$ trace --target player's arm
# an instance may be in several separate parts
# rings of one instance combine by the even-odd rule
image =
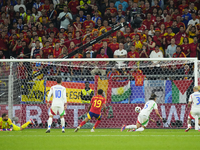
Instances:
[[[88,114],[92,105],[92,103],[90,103],[90,107],[89,105],[87,112]]]
[[[154,121],[153,119],[149,117],[149,120],[155,123],[155,119]]]
[[[188,107],[191,107],[192,101],[192,95],[190,95],[189,100]]]
[[[65,111],[67,108],[67,99],[66,94],[66,90],[65,87],[62,94],[63,94],[64,106]]]
[[[103,108],[104,115],[106,118],[106,106],[104,102],[102,106]]]
[[[50,105],[49,101],[53,93],[53,89],[52,86],[48,95],[47,102],[47,106],[49,109]]]
[[[162,121],[162,118],[158,111],[158,109],[155,109],[156,114]]]

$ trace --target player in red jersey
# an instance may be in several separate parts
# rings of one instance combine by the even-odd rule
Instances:
[[[106,99],[103,97],[104,93],[103,95],[103,90],[101,89],[98,90],[98,95],[94,96],[93,97],[91,100],[90,105],[87,112],[88,112],[87,115],[87,116],[84,121],[83,120],[77,128],[76,128],[74,132],[76,132],[93,117],[95,117],[97,121],[94,126],[91,130],[91,132],[94,132],[94,129],[98,126],[101,121],[101,109],[103,106],[104,116],[106,116]]]

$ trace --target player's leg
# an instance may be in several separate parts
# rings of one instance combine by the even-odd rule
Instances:
[[[48,127],[46,131],[46,133],[50,133],[51,125],[53,120],[53,116],[57,114],[57,107],[51,107],[50,109],[48,123]]]
[[[34,121],[32,120],[34,119],[30,119],[30,120],[21,126],[20,129],[21,130],[25,129],[29,124],[35,125]]]
[[[93,115],[90,111],[88,114],[87,112],[87,116],[84,121],[82,121],[78,127],[73,131],[76,132],[85,124],[93,117]]]
[[[95,124],[91,130],[91,132],[94,132],[94,129],[99,125],[101,121],[101,116],[102,118],[101,114],[97,115],[99,114],[95,114],[95,116],[96,120],[97,120]]]
[[[138,129],[139,125],[136,127],[138,128],[134,130],[133,128],[133,131],[144,131],[144,130],[148,124],[149,120],[149,118],[147,116],[139,115],[138,119],[139,118],[140,118],[137,123],[138,124],[139,124],[143,126],[139,128]]]
[[[65,113],[64,106],[60,108],[59,107],[59,111],[61,123],[62,129],[62,133],[65,133],[65,121],[64,117]]]
[[[141,118],[140,120],[141,116],[140,118],[140,113],[138,116],[136,125],[126,125],[128,126],[124,125],[122,126],[121,131],[126,130],[124,129],[128,129],[128,132],[134,130],[132,129],[136,129],[139,128],[141,124],[140,123]]]
[[[190,111],[187,122],[188,126],[186,130],[184,131],[187,132],[191,129],[191,120],[194,119],[195,119],[191,113]]]

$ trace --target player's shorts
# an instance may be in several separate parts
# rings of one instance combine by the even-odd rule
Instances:
[[[13,131],[20,131],[22,129],[16,125],[12,123],[13,129]]]
[[[95,117],[97,121],[98,120],[101,119],[101,114],[96,114],[92,112],[89,111],[89,113],[87,113],[87,118],[90,119],[93,117]]]
[[[60,116],[66,115],[65,114],[64,106],[59,107],[61,106],[52,106],[50,109],[49,115],[57,115],[57,113],[58,111]]]
[[[149,121],[149,117],[142,114],[139,114],[138,116],[137,123],[138,123],[145,127],[147,126]]]
[[[195,116],[198,116],[198,119],[200,119],[200,110],[198,109],[191,109],[190,113],[188,117],[188,118],[193,119],[195,119]]]

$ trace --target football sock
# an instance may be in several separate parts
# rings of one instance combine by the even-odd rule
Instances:
[[[145,128],[141,127],[135,130],[136,131],[144,131],[144,129]]]
[[[82,121],[79,126],[81,127],[87,122],[84,121]]]
[[[23,129],[27,127],[31,122],[29,121],[27,122],[20,127],[23,128]]]
[[[93,128],[94,129],[98,126],[101,121],[102,120],[97,120]]]
[[[189,120],[187,120],[188,128],[191,127],[191,120],[187,119]]]
[[[48,123],[48,129],[52,128],[51,127],[52,121],[53,119],[50,117],[49,116]]]
[[[61,125],[63,130],[65,127],[65,122],[64,117],[60,119],[61,121]]]
[[[134,129],[132,128],[136,129],[138,127],[135,125],[129,125],[124,128],[129,129]]]

